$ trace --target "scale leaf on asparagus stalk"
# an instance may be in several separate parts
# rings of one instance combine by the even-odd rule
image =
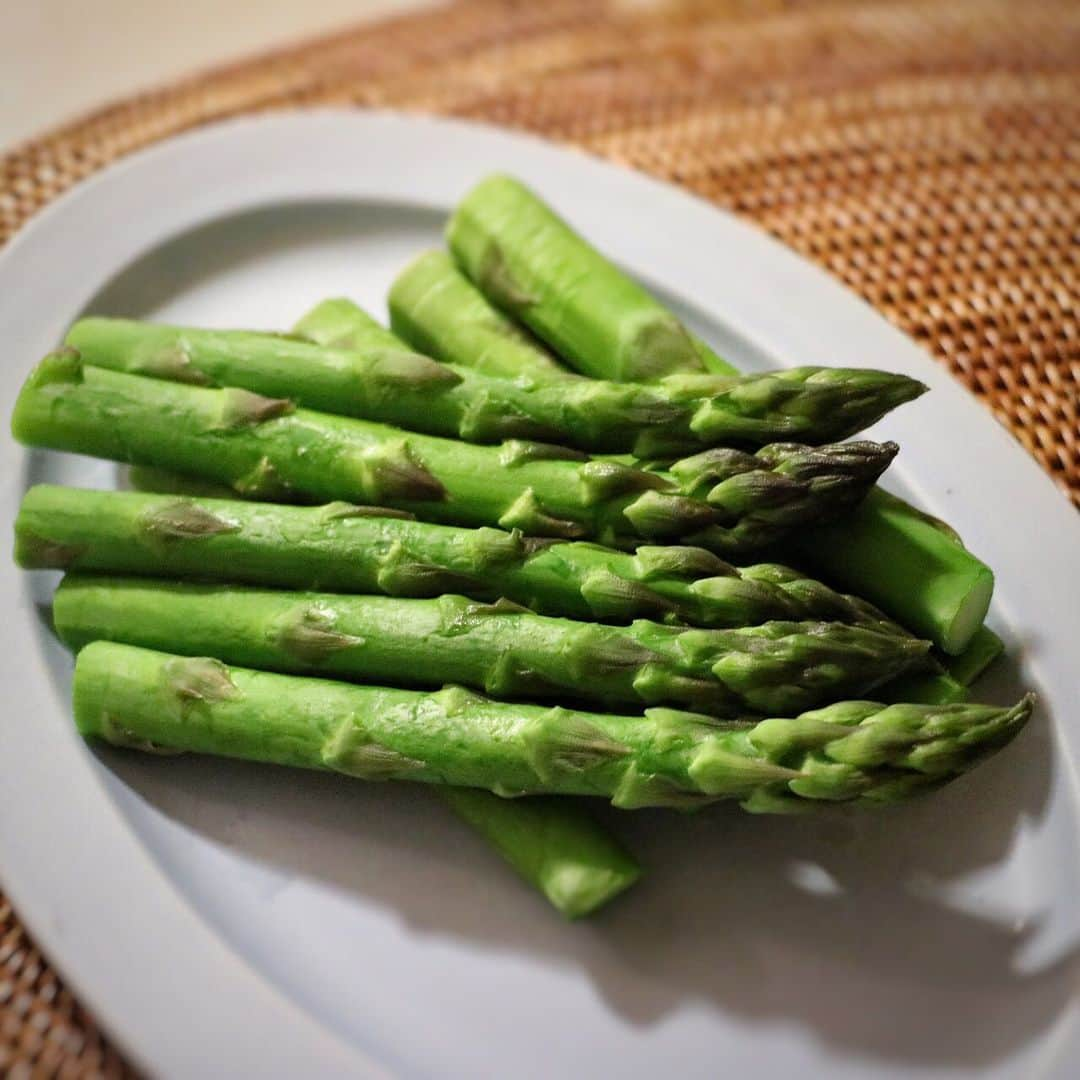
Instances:
[[[835,623],[777,622],[725,630],[671,627],[640,619],[621,627],[542,616],[505,601],[485,605],[451,593],[435,599],[287,592],[232,585],[204,586],[147,579],[68,574],[54,597],[54,624],[62,639],[74,650],[100,638],[287,672],[311,673],[392,684],[463,684],[498,696],[674,706],[725,717],[800,711],[841,697],[865,694],[904,672],[926,668],[929,643],[890,632]]]
[[[534,535],[596,540],[617,546],[672,539],[699,544],[721,554],[740,553],[780,538],[796,525],[833,515],[858,502],[895,455],[896,445],[863,443],[811,448],[783,447],[774,459],[762,450],[734,476],[717,481],[704,470],[689,478],[703,495],[683,495],[673,477],[603,460],[592,460],[562,448],[513,440],[494,448],[406,432],[385,425],[292,407],[292,403],[233,388],[211,389],[84,365],[76,351],[68,349],[48,356],[27,379],[15,407],[11,430],[24,443],[172,470],[229,485],[239,493],[271,500],[343,501],[391,506],[433,521],[515,528]]]
[[[754,812],[788,812],[833,802],[893,802],[936,787],[966,771],[1007,742],[1025,725],[1032,708],[1030,696],[1011,708],[970,705],[929,706],[844,702],[794,717],[718,724],[704,717],[655,708],[633,717],[493,701],[454,686],[432,693],[371,687],[229,667],[213,659],[184,657],[99,640],[83,649],[76,662],[73,693],[76,724],[84,736],[139,750],[191,751],[338,772],[365,780],[403,780],[483,788],[503,794],[599,795],[626,809],[648,806],[690,807],[721,799],[735,799]]]

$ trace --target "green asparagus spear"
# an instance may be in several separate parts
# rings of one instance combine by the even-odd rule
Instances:
[[[240,582],[278,587],[430,598],[454,590],[483,601],[505,597],[543,614],[618,622],[643,617],[716,628],[756,625],[771,620],[841,622],[900,632],[882,613],[857,598],[838,593],[781,565],[762,564],[736,569],[705,550],[688,547],[640,547],[632,554],[581,542],[552,542],[494,529],[473,530],[418,522],[399,511],[335,503],[322,507],[300,507],[207,498],[188,498],[38,485],[26,492],[15,525],[15,559],[25,569],[63,569]]]
[[[517,180],[496,174],[478,183],[457,206],[447,226],[447,241],[457,263],[490,300],[519,319],[557,351],[565,361],[587,375],[619,381],[646,381],[676,371],[731,370],[727,364],[691,336],[672,314],[577,235],[562,219]]]
[[[66,344],[77,349],[86,363],[128,373],[168,378],[204,386],[232,386],[293,401],[304,407],[482,444],[518,437],[581,445],[583,449],[624,450],[632,447],[636,433],[677,423],[690,412],[686,406],[669,404],[646,389],[615,384],[525,387],[467,369],[440,364],[412,350],[359,309],[354,310],[351,349],[324,347],[294,337],[242,331],[212,331],[97,318],[83,319],[70,330]],[[702,444],[683,418],[684,442],[694,450]]]
[[[436,789],[443,800],[563,915],[572,920],[594,913],[636,882],[641,875],[640,865],[581,807],[566,799],[543,797],[507,799],[481,789],[440,785]]]
[[[754,812],[784,812],[823,801],[893,802],[949,781],[1010,740],[1030,717],[1031,697],[1008,709],[974,705],[930,706],[845,702],[793,718],[722,724],[665,709],[650,709],[642,716],[614,716],[491,701],[454,686],[432,693],[370,687],[228,667],[216,660],[178,656],[106,642],[93,642],[77,656],[73,693],[76,725],[85,736],[144,751],[193,751],[338,772],[368,780],[408,780],[488,789],[504,795],[539,793],[603,796],[625,810],[645,806],[686,807],[732,797]]]
[[[790,538],[790,547],[793,557],[829,579],[871,600],[911,630],[934,641],[944,652],[956,656],[969,646],[986,616],[993,589],[993,574],[989,568],[918,511],[880,489],[873,490],[862,505],[834,524],[812,528]]]
[[[86,318],[73,325],[66,340],[90,365],[210,386],[231,386],[291,400],[306,407],[484,444],[510,437],[543,439],[592,451],[629,451],[641,456],[673,456],[720,444],[758,445],[797,438],[814,444],[844,438],[869,425],[894,406],[923,392],[922,385],[905,377],[858,369],[806,368],[742,377],[674,376],[654,387],[580,379],[526,385],[479,372],[470,367],[437,363],[409,348],[360,309],[353,309],[348,349],[319,345],[290,336],[230,330],[203,330],[104,318]],[[340,303],[309,315],[306,323],[341,325],[345,318]]]
[[[303,495],[319,501],[343,500],[392,506],[434,521],[519,528],[528,533],[573,539],[590,538],[623,547],[643,540],[679,538],[725,553],[744,551],[780,537],[796,524],[838,512],[860,498],[896,453],[895,444],[856,443],[814,448],[769,447],[732,465],[726,478],[715,483],[716,471],[701,470],[690,478],[697,485],[712,485],[702,498],[680,494],[672,478],[605,461],[582,460],[572,452],[539,444],[511,441],[500,447],[486,447],[405,432],[383,425],[295,408],[291,402],[233,389],[209,389],[86,366],[72,349],[48,356],[29,377],[15,406],[11,430],[25,443],[163,468],[227,484],[240,493],[271,499]]]
[[[54,596],[54,621],[58,634],[73,650],[99,638],[194,655],[213,655],[227,661],[265,669],[407,685],[457,683],[502,696],[677,706],[721,716],[785,713],[816,706],[839,697],[866,693],[897,675],[925,665],[929,644],[910,637],[842,624],[771,622],[761,626],[726,630],[669,627],[642,619],[620,628],[541,616],[509,603],[481,604],[451,593],[432,600],[263,590],[231,585],[204,586],[147,579],[68,574]]]

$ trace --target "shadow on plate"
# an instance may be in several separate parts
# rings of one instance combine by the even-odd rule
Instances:
[[[421,787],[359,784],[340,777],[193,758],[149,759],[112,750],[99,754],[116,776],[169,819],[273,871],[275,880],[309,879],[390,910],[415,932],[529,954],[542,963],[582,968],[611,1008],[633,1025],[654,1025],[685,1002],[698,1000],[751,1020],[795,1022],[829,1043],[879,1060],[926,1065],[984,1065],[1019,1049],[1052,1024],[1065,1006],[1080,971],[1075,948],[1027,972],[1022,955],[1039,930],[1038,917],[1019,922],[1006,913],[963,910],[944,894],[959,877],[992,867],[1008,854],[1023,823],[1043,813],[1052,765],[1047,719],[1041,713],[1011,748],[953,786],[910,805],[883,811],[829,812],[816,819],[756,818],[726,806],[688,817],[656,812],[606,813],[649,870],[642,883],[598,918],[576,926],[563,925]]]

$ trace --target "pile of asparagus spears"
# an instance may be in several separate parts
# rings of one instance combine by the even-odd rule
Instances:
[[[618,807],[695,807],[728,798],[755,812],[800,812],[836,802],[887,803],[943,784],[1007,742],[1029,718],[1030,698],[1006,709],[967,703],[967,687],[1002,648],[983,625],[994,577],[948,527],[874,486],[897,452],[896,444],[847,440],[926,388],[890,372],[812,367],[741,376],[517,181],[497,175],[473,188],[449,218],[448,251],[422,254],[393,283],[388,330],[348,300],[324,301],[287,333],[199,330],[104,318],[83,318],[24,383],[12,424],[23,443],[127,463],[133,490],[97,491],[42,485],[27,491],[16,524],[16,560],[26,568],[66,571],[53,603],[56,632],[77,652],[73,694],[76,725],[85,736],[154,753],[193,751],[345,773],[362,779],[428,782],[566,916],[586,915],[628,887],[641,870],[575,796],[602,796]]]

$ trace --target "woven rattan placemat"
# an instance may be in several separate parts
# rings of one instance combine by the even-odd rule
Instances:
[[[973,0],[877,3],[816,3],[709,0],[681,3],[475,0],[345,33],[222,69],[111,106],[18,149],[0,161],[0,243],[70,185],[132,150],[183,130],[240,113],[331,104],[371,105],[454,115],[523,129],[578,146],[676,183],[763,226],[835,274],[923,344],[978,395],[1080,506],[1080,3]],[[121,1075],[123,1066],[32,945],[0,897],[0,1067],[19,1075]]]

